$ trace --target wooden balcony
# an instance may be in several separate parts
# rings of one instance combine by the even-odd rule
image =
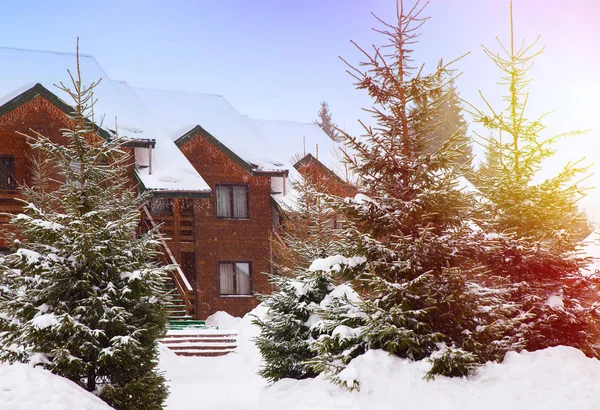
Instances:
[[[193,226],[193,216],[180,216],[178,219],[179,223],[176,223],[175,217],[172,215],[168,215],[157,213],[150,213],[155,223],[160,226],[160,230],[165,236],[169,238],[172,243],[181,242],[194,243]]]

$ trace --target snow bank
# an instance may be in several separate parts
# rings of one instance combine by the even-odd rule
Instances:
[[[414,407],[423,410],[530,410],[534,409],[555,410],[600,410],[600,360],[586,358],[579,350],[567,347],[556,347],[535,352],[508,353],[503,363],[489,363],[469,378],[453,378],[439,377],[429,382],[423,379],[430,366],[429,362],[414,362],[391,356],[380,350],[372,350],[357,358],[342,372],[341,377],[356,378],[360,383],[360,392],[350,392],[333,384],[321,377],[304,380],[284,379],[270,386],[256,374],[261,364],[260,354],[252,340],[258,333],[258,328],[251,324],[254,315],[263,317],[267,309],[261,305],[241,319],[218,314],[213,320],[236,320],[240,346],[233,354],[212,358],[189,358],[176,356],[166,348],[162,348],[160,366],[170,381],[171,394],[166,405],[167,409],[196,409],[200,404],[203,409],[276,410],[335,410],[339,409],[356,410],[388,410]]]
[[[21,364],[8,365],[0,362],[0,409],[9,410],[29,410],[33,409],[56,410],[107,410],[112,408],[95,396],[69,380],[53,374],[49,371]]]
[[[422,410],[478,410],[484,408],[490,410],[572,409],[583,410],[594,410],[600,408],[600,387],[597,382],[600,377],[600,361],[587,358],[578,350],[567,347],[557,347],[531,353],[509,353],[502,364],[490,363],[481,369],[473,376],[463,379],[439,377],[429,383],[422,378],[430,366],[425,362],[414,362],[397,358],[379,350],[373,350],[354,360],[344,372],[352,373],[361,383],[360,392],[349,392],[334,385],[320,377],[301,381],[285,379],[261,391],[259,406],[260,410],[331,409],[394,409],[416,407]]]
[[[218,311],[212,315],[207,318],[205,322],[207,326],[216,326],[220,329],[236,329],[242,319],[238,317],[235,317],[226,312],[222,311]]]

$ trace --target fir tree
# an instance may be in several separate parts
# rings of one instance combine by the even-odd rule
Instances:
[[[321,192],[325,187],[318,178],[311,178],[310,174],[293,184],[293,188],[297,195],[295,203],[285,213],[286,217],[281,234],[274,242],[274,261],[277,272],[269,277],[274,292],[262,297],[263,302],[269,309],[265,319],[257,319],[253,322],[260,328],[260,334],[255,340],[264,360],[264,365],[258,374],[272,382],[285,378],[301,379],[315,376],[318,374],[307,365],[306,361],[316,356],[309,347],[312,334],[311,326],[319,318],[317,311],[321,302],[334,288],[334,281],[331,274],[321,271],[312,271],[308,268],[314,260],[333,253],[336,243],[333,223],[334,217],[330,208],[325,205]]]
[[[432,74],[425,75],[412,67],[411,52],[420,28],[426,20],[422,15],[424,6],[418,1],[406,10],[401,0],[397,4],[397,25],[391,25],[379,20],[385,27],[379,31],[388,39],[387,49],[395,51],[386,55],[377,46],[371,55],[360,48],[366,58],[359,69],[349,64],[359,89],[365,89],[375,102],[370,111],[377,123],[376,127],[365,127],[365,134],[359,138],[342,133],[344,141],[354,151],[351,167],[365,193],[350,199],[332,199],[335,208],[343,214],[346,222],[343,232],[343,253],[347,258],[363,257],[365,262],[344,265],[339,270],[340,277],[350,281],[362,296],[361,309],[366,316],[359,328],[353,330],[355,342],[370,348],[380,348],[398,356],[415,360],[430,358],[432,362],[431,374],[462,376],[484,361],[501,359],[506,350],[519,347],[519,338],[511,329],[519,323],[518,306],[505,301],[501,280],[488,282],[497,287],[488,287],[483,277],[487,270],[481,259],[487,250],[481,234],[470,229],[472,199],[456,187],[461,153],[456,134],[439,137],[443,142],[435,152],[428,151],[426,142],[436,127],[426,128],[422,124],[432,124],[437,110],[447,98],[448,86],[442,79],[449,77],[448,65],[440,64]],[[323,346],[314,362],[327,359],[327,347]],[[355,387],[347,378],[341,379],[330,373],[333,380],[351,387]],[[339,372],[352,354],[333,367]]]
[[[537,41],[530,45],[522,44],[519,49],[514,46],[511,3],[510,45],[497,54],[484,47],[485,52],[503,73],[503,82],[508,88],[505,109],[496,110],[484,99],[486,110],[476,110],[475,119],[494,135],[488,141],[488,160],[483,172],[479,172],[476,179],[478,188],[485,199],[482,203],[483,226],[487,231],[501,234],[496,244],[498,250],[488,261],[493,272],[506,278],[513,284],[511,298],[529,312],[531,318],[521,327],[527,340],[526,349],[535,350],[560,344],[577,347],[592,355],[598,355],[597,332],[593,331],[596,312],[588,298],[598,290],[597,277],[583,277],[578,273],[582,263],[574,254],[582,224],[586,225],[585,218],[576,203],[584,195],[578,180],[585,169],[579,162],[570,163],[554,177],[537,183],[535,179],[543,161],[554,154],[553,144],[565,134],[543,138],[544,128],[541,119],[529,120],[527,114],[527,102],[530,96],[526,91],[528,70],[535,59],[541,52],[535,49]]]
[[[458,165],[464,166],[466,175],[470,173],[470,167],[472,156],[472,146],[471,141],[467,134],[467,124],[462,113],[463,110],[461,101],[453,79],[448,80],[445,77],[441,79],[445,84],[444,90],[444,98],[440,100],[428,119],[416,125],[419,129],[416,132],[424,135],[424,143],[423,152],[432,154],[442,146],[442,144],[452,137],[453,143],[461,153],[458,159]],[[430,104],[427,101],[417,102],[417,110],[419,105]]]
[[[318,113],[318,119],[313,122],[318,125],[333,141],[338,141],[337,125],[333,123],[332,114],[326,101],[321,102],[321,107]]]
[[[123,148],[123,140],[117,137],[107,140],[100,138],[93,122],[94,83],[87,87],[82,84],[78,63],[70,88],[61,83],[58,87],[73,98],[74,110],[69,120],[70,126],[63,131],[65,145],[60,145],[39,134],[32,136],[31,146],[43,166],[50,160],[63,181],[57,190],[49,191],[38,180],[35,186],[22,188],[27,202],[23,212],[11,218],[16,231],[15,250],[2,261],[3,284],[0,311],[7,320],[7,330],[0,339],[2,359],[33,363],[69,379],[98,396],[117,409],[160,409],[167,394],[164,377],[157,371],[158,339],[164,335],[167,317],[160,295],[160,287],[166,273],[156,262],[158,254],[156,231],[134,237],[139,221],[139,206],[141,202],[127,186],[129,156]]]

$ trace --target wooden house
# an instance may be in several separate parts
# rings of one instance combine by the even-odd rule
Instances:
[[[151,192],[151,200],[142,210],[142,226],[149,227],[160,224],[166,239],[163,246],[166,261],[179,263],[180,268],[173,275],[174,283],[185,304],[186,313],[200,319],[221,310],[240,317],[258,304],[255,294],[270,292],[266,274],[271,271],[270,237],[277,219],[278,206],[289,197],[290,179],[307,172],[316,173],[336,186],[337,193],[349,192],[339,172],[333,171],[335,144],[316,125],[282,121],[254,120],[241,115],[222,96],[131,87],[128,83],[111,80],[92,56],[79,55],[84,81],[102,80],[96,90],[95,120],[100,137],[111,137],[117,133],[128,140],[127,145],[132,152],[131,182],[138,190]],[[31,184],[30,161],[31,150],[24,135],[32,130],[58,141],[62,138],[61,129],[68,125],[71,108],[64,94],[52,84],[68,81],[67,69],[75,66],[74,54],[43,52],[0,48],[0,59],[5,63],[0,70],[0,212],[19,212],[19,184]],[[0,239],[0,246],[9,246]],[[9,221],[5,218],[0,223],[4,225]]]

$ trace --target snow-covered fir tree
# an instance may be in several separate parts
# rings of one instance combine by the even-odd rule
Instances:
[[[259,374],[268,380],[273,382],[283,378],[301,379],[316,376],[318,373],[311,369],[306,362],[314,357],[315,353],[310,348],[310,342],[313,336],[312,324],[319,319],[317,312],[321,303],[335,287],[334,279],[329,272],[309,270],[310,266],[313,261],[336,252],[335,216],[326,204],[322,195],[326,188],[320,179],[311,177],[310,173],[293,183],[293,191],[296,195],[295,201],[288,209],[284,210],[285,220],[274,240],[274,262],[277,273],[269,275],[273,293],[262,297],[263,304],[268,307],[268,312],[262,320],[257,318],[254,322],[261,331],[255,341],[264,359],[264,364]]]
[[[463,376],[480,363],[501,359],[506,351],[519,346],[520,340],[511,330],[519,323],[518,307],[504,299],[504,290],[499,281],[488,280],[484,260],[488,248],[484,246],[483,235],[470,223],[473,199],[458,188],[461,150],[455,139],[458,133],[440,139],[444,141],[435,152],[428,152],[425,143],[435,129],[420,126],[431,123],[436,111],[447,98],[448,86],[442,79],[450,77],[448,66],[441,64],[429,75],[412,68],[411,54],[419,29],[426,19],[422,15],[424,5],[418,1],[408,8],[400,0],[397,4],[397,25],[385,24],[379,31],[389,40],[385,48],[375,48],[372,54],[359,48],[367,59],[357,68],[349,64],[359,89],[366,90],[375,102],[370,111],[376,123],[374,127],[365,127],[365,134],[358,138],[342,132],[344,142],[354,151],[350,169],[358,178],[363,193],[351,198],[332,198],[332,206],[344,215],[345,224],[341,243],[343,256],[353,263],[339,263],[336,269],[340,279],[350,281],[361,296],[362,324],[355,328],[340,320],[337,329],[333,314],[327,326],[339,343],[314,343],[319,355],[312,362],[321,362],[321,369],[333,369],[332,380],[349,387],[357,387],[343,372],[344,367],[356,354],[345,355],[343,351],[353,351],[343,339],[349,334],[358,347],[354,351],[379,348],[401,357],[417,360],[429,358],[432,363],[430,375]],[[336,315],[346,320],[349,314]],[[336,361],[333,366],[327,364],[332,359]],[[329,346],[337,350],[331,354]]]
[[[318,119],[314,121],[333,141],[338,141],[339,136],[337,131],[337,125],[333,123],[332,115],[327,102],[321,102],[321,107],[318,113]]]
[[[51,160],[55,175],[60,174],[58,190],[48,191],[39,180],[35,186],[23,188],[26,203],[23,212],[13,217],[11,222],[15,229],[14,252],[5,257],[1,262],[2,276],[0,306],[5,328],[0,338],[1,360],[28,362],[40,366],[69,379],[98,396],[117,409],[159,409],[168,394],[164,378],[156,368],[158,359],[158,339],[164,335],[167,317],[164,305],[159,295],[166,272],[157,262],[157,232],[136,236],[140,201],[128,187],[128,164],[131,159],[119,137],[108,140],[101,138],[93,121],[94,89],[96,82],[86,87],[82,82],[77,61],[77,70],[69,86],[62,84],[58,87],[73,98],[74,109],[69,120],[70,126],[63,131],[64,145],[58,144],[39,134],[31,135],[31,145],[40,166],[45,168]],[[41,179],[47,172],[37,172]]]
[[[488,140],[488,163],[476,176],[476,184],[485,200],[481,202],[482,227],[487,231],[501,234],[496,241],[497,252],[488,261],[493,272],[504,277],[512,284],[511,298],[529,312],[530,318],[521,328],[527,340],[526,349],[534,350],[557,345],[566,345],[576,347],[591,355],[598,355],[597,311],[594,304],[599,285],[597,276],[583,276],[578,272],[583,260],[575,258],[575,248],[587,226],[586,217],[576,204],[584,193],[579,181],[586,169],[578,162],[569,163],[554,177],[541,181],[535,179],[544,161],[555,153],[554,143],[568,134],[545,137],[542,119],[528,120],[527,102],[531,97],[526,90],[528,69],[541,51],[536,50],[536,43],[514,47],[511,4],[510,44],[497,53],[485,48],[485,52],[502,72],[502,81],[508,88],[504,109],[494,109],[488,101],[484,100],[485,109],[475,111],[475,121],[481,123],[492,135]]]

